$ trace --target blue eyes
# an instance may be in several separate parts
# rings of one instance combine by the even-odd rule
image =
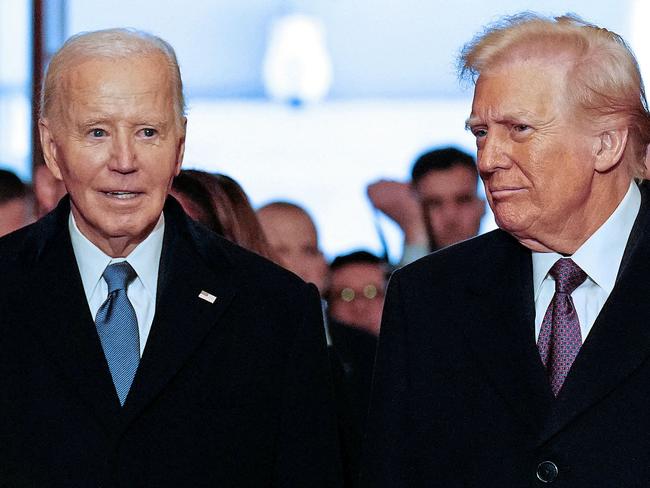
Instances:
[[[102,138],[108,135],[105,129],[95,128],[90,130],[89,134],[94,138]],[[147,138],[151,138],[155,137],[158,133],[156,129],[150,128],[145,128],[141,130],[141,135]]]

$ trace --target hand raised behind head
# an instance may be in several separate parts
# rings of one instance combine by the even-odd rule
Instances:
[[[367,190],[368,197],[373,206],[393,220],[405,232],[408,241],[410,235],[426,235],[421,207],[409,183],[381,179],[368,185]]]

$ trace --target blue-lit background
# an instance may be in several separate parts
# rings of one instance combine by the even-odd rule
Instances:
[[[406,180],[413,158],[423,150],[439,144],[453,143],[473,151],[473,143],[463,126],[470,109],[471,87],[459,85],[454,65],[460,47],[486,24],[500,17],[526,9],[555,14],[571,11],[623,35],[637,51],[643,68],[647,9],[642,1],[597,2],[587,1],[469,1],[318,0],[298,1],[249,0],[213,0],[186,2],[172,0],[114,0],[110,1],[60,0],[48,12],[62,28],[47,43],[61,43],[61,38],[80,31],[119,26],[130,26],[150,31],[168,40],[176,48],[189,101],[187,150],[184,166],[226,173],[240,181],[256,206],[273,199],[289,199],[304,205],[315,216],[324,250],[328,256],[362,246],[380,252],[372,211],[365,195],[366,184],[382,177]],[[325,42],[332,64],[332,87],[324,101],[295,108],[266,98],[262,70],[272,21],[280,16],[298,12],[316,17],[325,28]],[[31,4],[28,0],[0,0],[0,161],[28,180],[31,163],[29,133],[29,48]],[[392,257],[399,255],[401,235],[385,220],[380,223],[387,233]],[[483,228],[494,225],[488,214]]]

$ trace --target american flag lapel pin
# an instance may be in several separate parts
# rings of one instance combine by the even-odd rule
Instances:
[[[204,290],[203,290],[199,293],[198,297],[212,304],[216,301],[217,297]]]

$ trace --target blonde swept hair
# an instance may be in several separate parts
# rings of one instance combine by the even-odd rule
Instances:
[[[55,103],[60,95],[61,82],[67,70],[76,65],[89,59],[124,59],[141,56],[162,55],[167,62],[173,86],[174,108],[179,122],[185,114],[186,108],[180,70],[175,52],[171,45],[157,36],[138,30],[130,28],[114,28],[95,31],[79,33],[68,38],[61,48],[53,56],[48,66],[41,91],[40,102],[40,117],[45,118],[53,115]]]
[[[623,159],[633,177],[642,178],[645,172],[646,149],[650,141],[650,115],[638,64],[632,51],[620,35],[608,30],[586,22],[571,13],[550,19],[527,11],[513,16],[507,17],[492,25],[463,47],[459,59],[459,74],[461,79],[469,79],[475,83],[480,74],[504,64],[532,58],[560,60],[568,61],[567,82],[567,96],[593,122],[606,124],[611,121],[622,121],[628,128],[629,136]]]

